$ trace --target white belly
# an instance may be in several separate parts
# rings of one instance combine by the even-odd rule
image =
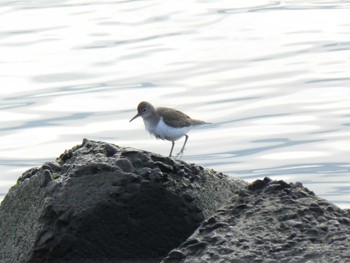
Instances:
[[[161,118],[157,126],[152,129],[148,129],[152,127],[146,127],[146,128],[150,133],[154,135],[158,138],[165,140],[174,141],[179,139],[189,132],[190,131],[192,127],[188,127],[174,128],[167,125],[166,125],[162,119]]]

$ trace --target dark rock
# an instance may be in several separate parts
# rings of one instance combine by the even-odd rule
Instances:
[[[153,167],[159,167],[162,171],[169,172],[173,172],[174,168],[172,167],[175,165],[169,165],[160,161],[157,161],[153,163]]]
[[[159,263],[163,257],[163,263],[236,262],[290,262],[350,262],[350,211],[341,209],[327,201],[318,197],[299,183],[287,183],[283,181],[274,181],[267,177],[248,185],[242,181],[202,167],[147,152],[84,139],[82,144],[64,152],[56,161],[44,163],[41,167],[31,169],[24,173],[2,202],[0,209],[0,263],[21,262],[35,263],[48,262],[53,263],[68,262],[87,263],[92,262],[135,263]]]
[[[30,178],[38,172],[40,170],[37,168],[32,168],[23,173],[21,177],[19,177],[17,181],[18,183]]]
[[[116,161],[116,166],[118,166],[122,171],[127,172],[133,173],[134,172],[134,168],[131,162],[126,158],[121,158]]]
[[[259,179],[255,181],[248,186],[248,189],[252,191],[254,191],[264,188],[266,186],[266,182],[265,182],[262,180]]]
[[[42,178],[42,182],[40,186],[43,187],[47,186],[47,185],[52,179],[52,174],[50,170],[45,169],[42,173],[43,173]]]
[[[57,172],[61,171],[61,166],[59,165],[55,162],[48,162],[42,165],[42,169],[47,169],[54,172]]]
[[[281,181],[274,181],[266,179],[255,181],[243,190],[238,190],[227,204],[219,209],[213,216],[203,222],[196,232],[185,242],[176,249],[176,254],[182,254],[181,260],[176,260],[171,251],[162,263],[176,262],[181,263],[220,262],[237,262],[241,263],[260,262],[293,262],[297,263],[306,262],[350,262],[349,250],[350,244],[349,210],[343,210],[328,202],[314,195],[314,193],[305,188],[299,183],[291,184]]]
[[[173,260],[178,261],[183,259],[184,257],[185,259],[185,255],[181,252],[177,250],[174,250],[170,252],[170,255]]]
[[[42,167],[32,169],[26,172],[11,189],[0,206],[0,263],[27,262],[33,263],[48,262],[107,262],[148,263],[159,262],[170,251],[181,244],[193,233],[203,220],[207,219],[238,190],[246,186],[245,182],[198,166],[147,152],[84,139],[83,144],[66,151],[54,162],[45,163]],[[204,249],[210,244],[203,241],[191,244],[190,251]],[[171,255],[177,260],[184,258],[186,253],[174,250]],[[223,227],[221,222],[215,223],[209,220],[211,229]],[[341,236],[334,236],[333,242],[338,242]]]

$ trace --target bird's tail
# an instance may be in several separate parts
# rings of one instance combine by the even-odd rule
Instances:
[[[200,120],[193,120],[193,124],[196,125],[213,124],[211,122],[207,122]]]

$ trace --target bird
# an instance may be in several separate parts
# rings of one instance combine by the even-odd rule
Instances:
[[[201,120],[193,119],[184,113],[176,109],[164,107],[159,107],[155,108],[150,102],[143,101],[138,104],[137,109],[137,114],[128,122],[130,122],[139,117],[142,117],[146,130],[157,139],[167,140],[172,142],[172,144],[170,152],[169,157],[172,157],[172,153],[175,145],[175,141],[185,136],[185,140],[183,145],[180,151],[176,156],[177,157],[183,153],[187,142],[189,137],[187,134],[191,129],[204,124],[211,124]]]

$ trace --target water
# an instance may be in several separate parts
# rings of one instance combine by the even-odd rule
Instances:
[[[349,160],[350,138],[350,1],[225,1],[190,0],[185,2],[153,0],[137,1],[0,1],[0,110],[0,200],[4,197],[10,187],[25,170],[52,160],[86,138],[139,148],[167,155],[172,143],[153,139],[145,131],[141,119],[128,123],[135,114],[137,104],[144,99],[158,106],[176,107],[192,117],[208,121],[214,124],[191,131],[184,160],[197,163],[249,181],[266,176],[291,182],[299,181],[319,195],[345,208],[350,208],[350,164]],[[180,150],[182,140],[177,142],[175,151]]]

